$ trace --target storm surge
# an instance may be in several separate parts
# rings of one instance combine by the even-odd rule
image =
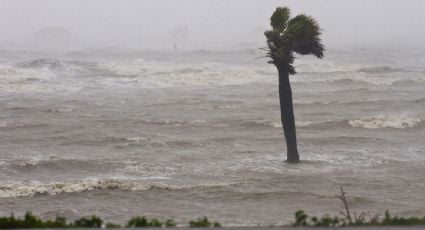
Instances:
[[[275,83],[276,72],[271,66],[254,62],[248,63],[234,63],[212,62],[208,60],[195,62],[166,60],[161,61],[139,58],[124,60],[112,60],[108,59],[96,61],[90,60],[49,59],[31,59],[9,63],[1,63],[0,68],[1,77],[0,86],[3,92],[18,92],[22,93],[29,92],[46,93],[63,92],[73,92],[81,90],[89,84],[95,87],[104,87],[109,84],[115,87],[127,87],[131,85],[144,88],[192,87],[201,86],[230,85],[239,85],[253,83]],[[372,87],[383,86],[392,86],[396,84],[412,84],[425,82],[425,77],[421,71],[413,71],[406,69],[367,64],[363,65],[355,64],[340,64],[330,61],[326,63],[311,63],[302,62],[297,67],[300,77],[293,77],[294,84],[307,84],[307,85],[324,83],[340,85],[359,84],[368,85]],[[197,58],[196,52],[187,54]]]
[[[41,214],[63,213],[67,217],[81,216],[94,213],[103,217],[113,216],[119,221],[137,215],[168,216],[183,220],[199,215],[211,216],[226,225],[267,225],[292,219],[293,213],[300,208],[317,213],[334,213],[341,208],[337,196],[341,184],[349,195],[352,207],[359,211],[380,211],[388,209],[395,212],[422,215],[424,185],[416,182],[423,180],[425,155],[425,102],[424,98],[425,82],[424,67],[416,52],[401,60],[390,50],[379,50],[380,58],[376,58],[375,50],[330,51],[324,60],[297,59],[297,75],[291,76],[297,132],[301,158],[301,164],[289,165],[284,162],[285,148],[279,107],[277,74],[275,68],[262,59],[260,49],[226,51],[200,50],[186,52],[89,50],[57,54],[27,53],[13,55],[0,53],[0,191],[1,213],[8,215],[11,210],[18,214],[28,210]]]

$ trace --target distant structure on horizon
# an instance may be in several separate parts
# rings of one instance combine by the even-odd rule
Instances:
[[[71,41],[72,35],[69,31],[64,28],[60,27],[46,27],[40,29],[34,33],[34,36],[35,42],[37,46],[52,47],[65,47],[69,45],[70,45]]]

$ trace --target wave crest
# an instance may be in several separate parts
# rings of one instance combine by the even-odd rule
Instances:
[[[22,185],[7,185],[0,187],[0,197],[3,198],[19,197],[39,195],[55,195],[63,193],[81,192],[99,189],[115,189],[138,190],[145,190],[149,188],[148,186],[141,184],[137,184],[129,182],[125,182],[117,180],[86,180],[84,181],[75,182],[59,183],[42,184]]]
[[[269,66],[256,66],[230,65],[221,63],[209,62],[205,62],[196,64],[149,61],[140,59],[124,62],[112,62],[99,64],[99,68],[104,71],[110,72],[116,75],[121,76],[120,81],[128,79],[142,83],[146,87],[168,87],[191,86],[220,85],[236,85],[257,82],[272,81],[275,79],[269,77],[270,74],[274,74],[275,70]]]
[[[184,185],[186,186],[169,185],[158,183],[153,183],[138,181],[111,179],[99,179],[95,180],[85,180],[74,182],[41,184],[21,185],[6,185],[0,186],[0,198],[27,197],[38,195],[56,195],[64,193],[75,193],[96,190],[116,190],[139,191],[145,191],[153,189],[170,190],[181,190],[195,188],[228,186],[238,184],[234,182],[224,183],[208,183],[196,185]]]
[[[71,68],[56,60],[52,61],[33,61],[21,63],[15,65],[4,63],[0,64],[0,92],[15,93],[25,93],[29,92],[42,93],[49,93],[69,91],[75,91],[82,88],[81,82],[66,80],[65,75],[73,75],[74,72]]]
[[[278,118],[264,118],[262,119],[257,119],[249,122],[247,123],[253,124],[267,126],[277,128],[282,128],[282,124],[280,119]],[[321,122],[303,121],[296,121],[296,126],[299,127],[307,127],[311,125],[323,123]]]
[[[36,59],[32,60],[23,62],[17,64],[18,67],[27,68],[45,68],[53,70],[57,70],[64,69],[65,67],[65,65],[60,61],[56,59]]]
[[[373,74],[391,73],[396,72],[407,72],[406,70],[395,68],[390,67],[386,66],[376,66],[374,67],[366,67],[357,69],[357,72],[359,72]]]
[[[380,128],[393,128],[400,129],[416,127],[418,125],[423,121],[417,118],[398,117],[380,116],[374,117],[366,117],[357,119],[349,120],[336,120],[314,121],[296,121],[296,127],[329,127],[342,126],[346,127],[347,123],[353,128],[379,129]],[[281,128],[282,126],[280,119],[276,118],[263,118],[250,121],[247,123],[256,125],[267,126],[277,128]]]
[[[421,121],[421,119],[398,117],[379,116],[377,117],[369,117],[352,120],[347,121],[352,127],[357,128],[375,129],[384,128],[395,128],[399,129],[410,128],[417,126]]]

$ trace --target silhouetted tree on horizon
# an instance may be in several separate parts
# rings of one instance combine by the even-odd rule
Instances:
[[[275,65],[278,71],[279,79],[279,94],[281,113],[281,119],[287,146],[287,162],[291,163],[295,163],[299,162],[299,155],[297,146],[295,120],[293,110],[292,93],[289,79],[289,75],[297,74],[293,65],[295,57],[294,53],[305,55],[312,55],[322,59],[325,48],[320,39],[321,30],[318,24],[312,17],[301,14],[290,19],[290,10],[286,7],[278,7],[272,15],[270,24],[272,29],[264,32],[267,39],[268,51],[266,56],[272,59],[268,62]]]

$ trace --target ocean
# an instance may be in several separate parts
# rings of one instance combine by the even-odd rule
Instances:
[[[291,76],[299,149],[302,162],[298,164],[285,164],[286,152],[279,111],[277,71],[258,49],[220,51],[202,50],[185,51],[96,49],[73,51],[16,51],[0,50],[0,215],[21,214],[28,210],[47,219],[60,214],[71,219],[94,214],[107,220],[121,223],[135,215],[163,218],[174,218],[180,225],[197,217],[206,216],[227,226],[265,226],[291,223],[294,212],[300,209],[316,215],[329,214],[336,215],[344,208],[338,198],[340,185],[344,187],[352,211],[378,213],[388,210],[399,215],[425,215],[425,49],[352,49],[327,51],[323,60],[298,56],[295,65],[299,74]]]

